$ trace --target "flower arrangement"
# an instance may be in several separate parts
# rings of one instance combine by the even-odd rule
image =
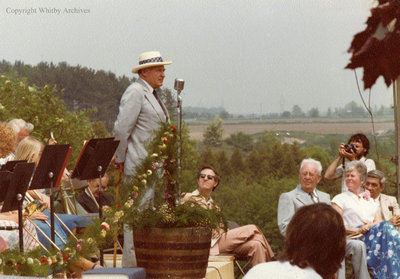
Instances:
[[[107,242],[113,241],[113,236],[119,228],[119,226],[112,227],[101,220],[95,220],[94,223],[87,227],[84,234],[77,239],[70,236],[62,252],[52,247],[47,254],[39,247],[32,250],[21,252],[18,247],[7,250],[0,253],[0,273],[7,275],[30,276],[47,276],[51,270],[62,273],[68,271],[68,266],[74,262],[79,261],[79,258],[89,258],[98,252],[99,248]],[[101,232],[99,235],[99,228],[101,228]]]
[[[207,227],[211,229],[216,229],[220,227],[226,228],[226,221],[220,210],[216,209],[207,210],[193,202],[189,202],[182,204],[177,202],[178,194],[176,190],[178,184],[177,179],[177,146],[178,132],[176,128],[167,124],[162,124],[148,148],[149,154],[136,169],[136,176],[133,177],[130,182],[123,185],[122,191],[124,192],[121,196],[129,197],[123,203],[121,216],[124,223],[132,226],[137,229],[148,227],[157,227],[161,228],[174,227],[194,227],[198,226]],[[154,201],[149,204],[144,205],[142,198],[149,187],[153,187],[155,191]]]

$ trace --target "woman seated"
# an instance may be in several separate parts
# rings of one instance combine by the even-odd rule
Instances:
[[[19,243],[18,220],[18,211],[11,211],[9,212],[0,213],[0,227],[2,228],[0,231],[0,235],[3,239],[7,245],[7,249],[12,248],[18,247]],[[24,222],[23,238],[24,242],[24,250],[30,250],[40,246],[37,240],[38,238],[35,228],[31,221],[25,219]],[[39,220],[42,218],[48,218],[39,212],[38,212],[30,216],[34,219]]]
[[[357,161],[351,161],[346,164],[345,171],[345,180],[348,190],[334,197],[332,201],[332,206],[342,215],[346,231],[350,236],[355,237],[360,236],[359,239],[365,242],[367,250],[367,263],[372,272],[373,278],[400,278],[400,234],[390,222],[386,221],[382,222],[377,205],[370,196],[368,191],[362,192],[362,188],[366,181],[367,177],[367,169],[363,162]]]
[[[260,264],[251,269],[245,276],[244,279],[252,279],[275,278],[288,279],[292,278],[305,279],[335,278],[335,274],[340,267],[345,255],[345,248],[346,244],[345,235],[345,228],[341,216],[329,205],[321,203],[301,207],[294,215],[287,228],[285,249],[279,261]]]
[[[90,219],[80,216],[68,214],[56,214],[61,219],[62,223],[55,217],[55,231],[60,235],[55,237],[57,246],[63,246],[64,239],[66,239],[69,234],[77,228],[85,227],[91,223]],[[23,139],[18,145],[15,152],[15,160],[26,160],[29,162],[39,163],[44,146],[39,140],[29,136]],[[39,199],[45,206],[46,208],[43,212],[46,216],[50,217],[50,212],[46,210],[50,208],[50,200],[48,196],[36,190],[29,190],[27,193],[35,199]],[[48,225],[39,221],[34,222],[48,235],[50,232]],[[39,232],[38,235],[41,242],[47,247],[51,245],[49,241],[45,238],[43,234]]]

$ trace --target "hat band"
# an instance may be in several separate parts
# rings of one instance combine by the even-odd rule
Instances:
[[[140,65],[149,63],[158,62],[163,62],[163,61],[162,57],[154,57],[156,58],[152,58],[140,61],[139,64]]]

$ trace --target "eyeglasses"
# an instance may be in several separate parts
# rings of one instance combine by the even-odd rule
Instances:
[[[207,177],[207,179],[211,180],[214,179],[215,176],[212,175],[200,174],[200,177],[203,179]]]

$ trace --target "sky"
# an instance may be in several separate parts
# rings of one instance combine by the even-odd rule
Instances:
[[[160,51],[164,60],[172,60],[173,64],[166,66],[165,87],[173,89],[175,77],[185,79],[185,89],[181,92],[184,106],[217,107],[222,106],[231,114],[268,113],[280,113],[286,110],[291,111],[294,105],[299,105],[305,112],[317,106],[321,112],[343,106],[352,101],[361,104],[354,72],[344,69],[350,58],[347,51],[354,35],[363,30],[372,6],[372,0],[116,0],[112,1],[96,0],[53,0],[0,0],[1,58],[12,63],[17,60],[33,65],[43,61],[57,63],[64,61],[73,66],[79,65],[97,70],[111,71],[119,75],[136,76],[130,72],[138,63],[138,57],[142,52],[156,50]],[[393,103],[391,87],[387,88],[380,77],[371,92],[373,106],[389,105]],[[357,75],[362,87],[362,70],[358,69]],[[362,95],[368,99],[368,90]]]

